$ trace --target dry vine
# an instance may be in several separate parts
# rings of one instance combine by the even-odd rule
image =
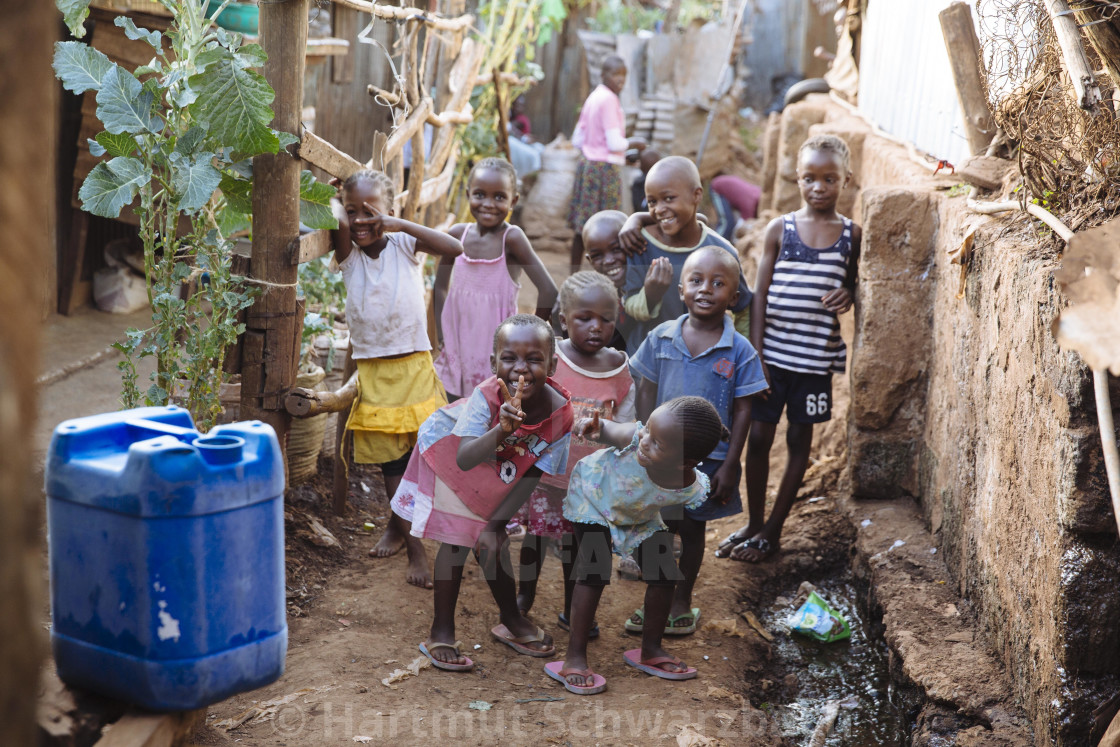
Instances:
[[[1025,197],[1057,213],[1074,230],[1102,223],[1120,211],[1120,126],[1109,89],[1116,88],[1106,73],[1098,73],[1097,81],[1106,92],[1104,104],[1093,113],[1078,106],[1045,0],[976,0],[976,10],[980,20],[981,62],[990,106],[999,127],[1019,146],[1018,158],[1026,192]],[[1080,21],[1087,15],[1104,20],[1113,12],[1112,3],[1076,1],[1071,3]],[[1101,60],[1082,32],[1083,44],[1095,71],[1102,67]]]

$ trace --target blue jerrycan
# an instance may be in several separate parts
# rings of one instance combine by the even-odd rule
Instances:
[[[217,426],[204,436],[197,431],[186,409],[170,406],[134,409],[65,421],[54,430],[45,469],[52,621],[51,642],[58,674],[64,682],[155,710],[190,710],[269,683],[282,675],[287,644],[285,608],[283,514],[284,470],[276,435],[269,425],[256,421]]]

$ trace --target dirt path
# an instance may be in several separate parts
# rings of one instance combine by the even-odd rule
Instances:
[[[844,526],[832,500],[798,504],[788,526],[781,561],[760,567],[707,559],[697,586],[696,601],[702,612],[700,632],[669,641],[669,650],[701,670],[697,680],[670,683],[638,673],[622,663],[622,651],[638,646],[638,637],[624,632],[622,622],[642,602],[643,584],[616,579],[605,593],[598,617],[604,634],[590,646],[594,667],[609,680],[603,695],[583,698],[571,695],[543,674],[545,660],[522,656],[492,641],[488,630],[498,621],[489,592],[476,565],[468,565],[457,618],[458,634],[477,667],[471,673],[448,673],[429,668],[388,688],[380,681],[419,656],[417,644],[426,638],[431,614],[431,593],[404,584],[404,554],[385,560],[371,560],[364,554],[376,536],[356,529],[357,519],[384,517],[384,502],[363,497],[343,521],[321,516],[343,544],[343,550],[323,550],[310,544],[298,499],[290,512],[289,549],[289,583],[299,615],[289,618],[290,640],[286,675],[269,687],[214,705],[192,741],[207,745],[322,745],[351,743],[368,736],[371,744],[421,744],[450,737],[461,745],[579,743],[593,737],[597,744],[678,744],[678,734],[694,732],[730,744],[780,744],[776,729],[764,712],[751,707],[744,696],[781,679],[766,672],[771,647],[737,614],[754,606],[768,583],[787,571],[813,574],[845,560]],[[556,637],[561,652],[567,639],[555,622],[562,603],[559,561],[549,557],[532,618]],[[736,520],[713,522],[708,535],[710,545],[735,527]],[[227,731],[220,723],[256,713],[241,726]],[[491,704],[489,711],[471,709],[476,700]]]
[[[694,595],[702,613],[700,630],[695,635],[667,639],[669,650],[700,670],[698,679],[671,683],[642,674],[623,664],[622,652],[640,645],[638,636],[624,632],[623,621],[641,604],[644,585],[616,578],[604,594],[598,617],[603,635],[591,644],[592,666],[608,680],[608,691],[593,697],[573,696],[543,673],[544,660],[522,656],[492,640],[489,631],[498,621],[492,598],[476,564],[468,563],[457,616],[458,636],[477,665],[471,673],[450,673],[429,668],[390,687],[380,681],[420,656],[417,645],[427,637],[432,612],[431,593],[405,584],[405,556],[373,561],[365,555],[386,522],[388,509],[377,470],[359,467],[352,472],[351,511],[339,519],[330,514],[325,477],[291,490],[288,497],[289,650],[285,675],[273,685],[212,706],[192,742],[202,745],[322,745],[359,743],[417,745],[450,738],[457,745],[512,744],[688,745],[783,744],[777,727],[767,713],[751,705],[792,695],[798,682],[775,661],[771,645],[748,625],[740,612],[758,612],[781,589],[824,576],[846,564],[853,530],[836,509],[835,486],[841,462],[837,455],[848,398],[838,391],[834,424],[818,433],[817,464],[811,467],[802,496],[827,495],[824,500],[796,503],[783,535],[783,551],[775,562],[753,566],[710,557],[717,542],[744,521],[738,516],[709,524],[708,553]],[[567,636],[555,623],[562,604],[560,563],[549,556],[531,617],[556,638],[558,651],[563,653]],[[342,548],[322,548],[312,543],[307,516],[316,515],[338,538]],[[784,449],[777,445],[772,453],[771,496],[783,465]],[[379,526],[372,534],[359,529],[368,520]],[[321,474],[329,474],[329,461],[322,461]],[[233,730],[228,724],[247,718]]]

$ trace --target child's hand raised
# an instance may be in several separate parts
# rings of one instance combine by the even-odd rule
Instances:
[[[673,269],[670,260],[666,257],[659,257],[653,261],[647,272],[643,286],[644,292],[647,302],[650,307],[657,305],[662,299],[669,288],[673,277]]]
[[[575,423],[572,430],[573,435],[584,439],[598,441],[601,435],[601,428],[598,411],[594,411],[592,417],[579,418]]]
[[[833,313],[839,314],[847,312],[852,306],[853,299],[848,288],[844,287],[840,287],[825,294],[822,298],[822,303],[827,310]]]
[[[498,383],[505,401],[502,405],[499,412],[499,425],[505,434],[511,433],[519,428],[526,414],[521,410],[522,398],[524,387],[524,376],[519,376],[515,391],[512,396],[504,379],[499,379]]]
[[[375,206],[368,202],[364,202],[363,206],[371,213],[372,217],[368,218],[357,218],[352,221],[353,223],[370,227],[374,236],[375,240],[382,238],[387,233],[398,232],[402,230],[402,221],[392,215],[380,212]]]
[[[619,245],[627,256],[632,256],[643,253],[646,248],[646,243],[641,232],[643,227],[643,223],[637,215],[631,215],[625,222],[618,236]]]

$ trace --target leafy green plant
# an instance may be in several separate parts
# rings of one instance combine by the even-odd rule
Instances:
[[[106,157],[90,171],[78,193],[85,211],[113,219],[129,204],[139,218],[149,301],[153,311],[153,326],[146,331],[130,330],[116,348],[122,352],[122,405],[165,405],[174,393],[206,430],[220,411],[219,394],[225,350],[245,329],[236,316],[251,303],[254,293],[244,278],[231,274],[231,234],[251,228],[252,158],[296,143],[295,136],[271,129],[273,89],[258,71],[267,57],[259,44],[245,44],[242,35],[213,26],[204,15],[210,0],[158,0],[173,15],[167,33],[140,28],[126,15],[114,20],[130,39],[148,44],[154,52],[151,61],[130,72],[84,42],[63,40],[55,45],[54,70],[66,89],[74,93],[96,92],[96,116],[106,129],[88,142],[91,154]],[[337,228],[328,203],[335,191],[305,172],[301,181],[301,221],[313,228]],[[82,37],[90,0],[55,0],[73,36]],[[140,392],[135,362],[153,356],[157,365],[150,387]]]
[[[561,0],[510,0],[506,2],[486,0],[479,5],[477,40],[486,47],[480,71],[516,72],[524,81],[544,79],[543,69],[534,61],[536,45],[545,43],[561,28],[567,15],[567,8]],[[470,96],[474,119],[468,126],[457,128],[455,136],[460,148],[460,157],[449,194],[449,210],[465,215],[468,207],[461,197],[465,189],[465,179],[473,163],[480,158],[499,155],[497,133],[499,128],[498,99],[491,78],[484,73]],[[528,88],[527,84],[502,89],[501,103],[505,107]]]

